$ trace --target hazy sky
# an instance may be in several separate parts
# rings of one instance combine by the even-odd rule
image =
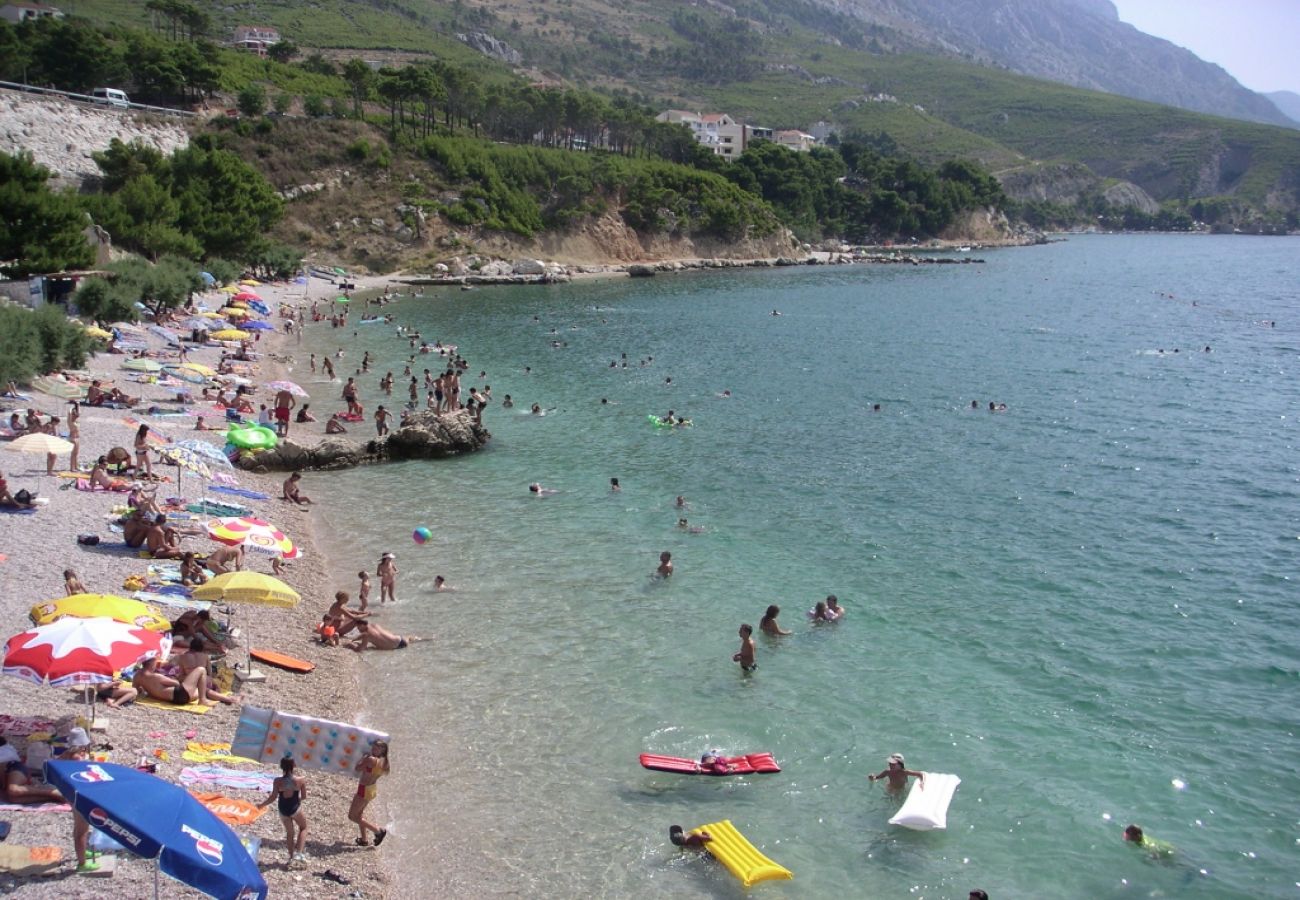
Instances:
[[[1190,50],[1205,60],[1220,65],[1245,86],[1256,91],[1287,90],[1300,93],[1300,0],[1112,0],[1119,12],[1120,19],[1149,34],[1166,39]]]

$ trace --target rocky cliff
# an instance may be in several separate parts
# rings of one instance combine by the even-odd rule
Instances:
[[[1168,41],[1144,33],[1122,21],[1110,0],[908,0],[820,0],[821,4],[906,33],[945,52],[969,55],[1023,74],[1206,113],[1278,125],[1295,126],[1269,99],[1242,86],[1221,68]]]
[[[106,150],[114,138],[127,142],[141,141],[167,154],[188,144],[189,137],[185,128],[176,121],[148,115],[110,110],[38,95],[0,90],[0,152],[14,154],[25,151],[31,153],[36,162],[51,170],[57,183],[76,187],[86,178],[99,176],[99,171],[91,156],[95,152]]]

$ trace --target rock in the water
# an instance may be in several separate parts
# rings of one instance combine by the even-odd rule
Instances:
[[[542,275],[546,273],[546,267],[544,263],[539,260],[533,259],[519,259],[514,262],[512,269],[513,274],[520,275]]]
[[[396,459],[421,459],[446,457],[481,449],[490,437],[486,429],[476,424],[466,411],[461,411],[440,415],[427,411],[415,412],[408,416],[399,428],[383,439],[371,443],[371,449],[378,455]]]
[[[630,277],[654,277],[656,273],[655,267],[651,265],[639,264],[634,264],[627,267],[627,272]]]

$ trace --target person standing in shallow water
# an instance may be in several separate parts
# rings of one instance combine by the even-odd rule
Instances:
[[[764,634],[771,636],[780,636],[792,634],[789,630],[782,629],[776,621],[778,615],[780,611],[780,606],[770,604],[760,622],[760,631]]]
[[[381,605],[386,602],[396,602],[395,593],[395,582],[398,571],[395,562],[395,555],[389,551],[382,555],[375,574],[380,580],[381,593],[380,598]]]
[[[755,644],[752,638],[753,627],[748,624],[742,624],[739,629],[739,635],[741,639],[740,650],[733,657],[733,661],[738,662],[745,673],[752,672],[756,667],[756,657]]]

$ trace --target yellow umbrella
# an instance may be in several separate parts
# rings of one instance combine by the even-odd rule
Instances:
[[[222,312],[226,318],[244,318],[253,314],[245,308],[231,307],[226,309]]]
[[[223,317],[218,313],[209,311],[206,311],[199,314],[201,318],[214,319],[219,319]]]
[[[44,602],[31,608],[29,616],[37,627],[49,624],[65,616],[80,618],[105,617],[152,631],[165,632],[172,626],[168,620],[140,601],[113,595],[83,593]]]
[[[89,326],[84,329],[85,334],[97,339],[106,340],[113,338],[112,333],[97,326]]]
[[[194,372],[199,375],[210,378],[216,376],[216,371],[208,366],[197,363],[191,363],[187,362],[175,367],[176,368]]]
[[[227,285],[220,288],[220,291],[232,294],[237,294],[242,290],[239,286],[231,284],[233,285]]]
[[[212,333],[210,337],[220,341],[235,340],[243,340],[250,337],[250,333],[245,331],[234,329],[224,329]]]
[[[300,595],[290,587],[272,576],[250,571],[238,571],[219,575],[194,590],[192,597],[198,600],[231,602],[287,608],[292,608],[301,600]]]
[[[260,286],[260,282],[253,279],[244,279],[239,282],[239,284],[249,286]]]
[[[12,452],[18,452],[36,454],[59,454],[70,452],[74,446],[71,442],[56,436],[43,433],[31,433],[18,438],[5,446],[5,450]]]

